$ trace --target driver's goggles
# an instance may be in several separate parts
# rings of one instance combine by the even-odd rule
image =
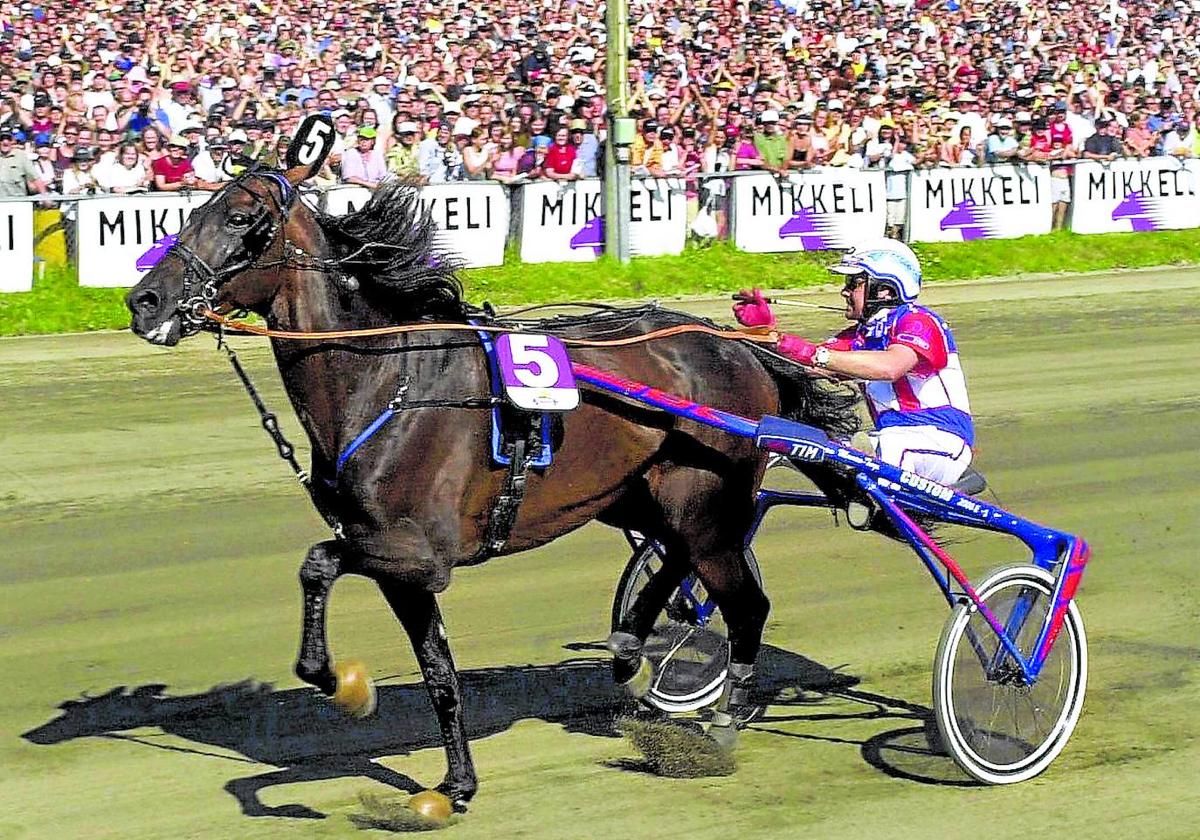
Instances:
[[[865,273],[861,273],[847,276],[844,283],[843,290],[852,292],[855,289],[866,282],[867,278]]]

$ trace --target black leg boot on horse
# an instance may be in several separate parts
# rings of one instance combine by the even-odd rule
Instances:
[[[375,688],[363,665],[355,660],[334,664],[329,653],[326,630],[326,616],[329,594],[335,581],[347,571],[345,562],[350,553],[335,539],[311,546],[299,572],[303,596],[302,638],[300,652],[295,668],[298,677],[332,697],[334,704],[349,714],[358,717],[369,716],[377,705]]]
[[[730,651],[730,663],[724,689],[714,709],[708,734],[724,748],[731,749],[736,745],[738,730],[754,715],[755,709],[751,699],[755,673],[754,665],[759,651],[770,604],[758,581],[751,573],[749,564],[745,564],[741,581],[730,590],[721,589],[701,576],[725,617],[729,629]],[[726,604],[731,596],[740,604],[740,609],[727,609]]]
[[[642,652],[646,640],[653,628],[656,619],[689,570],[684,564],[664,562],[664,566],[653,575],[638,595],[632,607],[622,620],[620,625],[608,638],[606,646],[613,655],[613,680],[631,697],[640,701],[649,691],[655,676],[652,664]]]
[[[435,595],[427,589],[379,580],[380,589],[411,640],[440,729],[447,756],[447,774],[437,789],[451,800],[456,810],[462,811],[476,792],[478,785],[476,773],[471,756],[463,718],[460,685]]]
[[[695,573],[719,608],[728,629],[731,661],[725,687],[716,706],[709,734],[720,746],[731,749],[736,741],[738,725],[751,715],[750,695],[753,684],[754,667],[770,605],[739,537],[747,531],[753,516],[753,491],[760,479],[752,466],[735,467],[731,464],[716,470],[691,466],[704,452],[708,463],[721,463],[722,458],[707,451],[703,439],[676,440],[666,450],[674,456],[653,475],[650,484],[664,521],[656,526],[642,525],[644,534],[653,534],[665,551],[664,567],[652,575],[607,643],[614,656],[614,677],[628,689],[639,689],[643,696],[655,675],[642,651],[646,639],[687,573]]]

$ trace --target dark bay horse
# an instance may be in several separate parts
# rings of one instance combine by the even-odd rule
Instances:
[[[303,630],[296,674],[356,712],[370,711],[366,674],[334,666],[326,642],[325,609],[332,584],[343,573],[374,579],[411,640],[447,748],[448,772],[439,789],[462,808],[478,787],[462,719],[458,678],[435,596],[449,585],[453,568],[488,559],[485,535],[506,471],[491,462],[489,414],[470,402],[490,394],[489,368],[474,334],[436,329],[382,337],[309,340],[271,339],[285,389],[311,443],[316,502],[341,528],[339,536],[312,546],[302,564]],[[297,164],[285,171],[251,168],[191,216],[176,244],[127,296],[135,334],[167,346],[199,330],[202,309],[253,311],[275,329],[320,332],[406,323],[464,323],[469,316],[451,259],[435,251],[436,228],[409,185],[382,186],[363,209],[342,218],[325,217],[298,199],[295,187],[313,168]],[[529,474],[527,490],[502,554],[517,553],[546,543],[592,520],[644,533],[662,542],[670,560],[611,640],[615,680],[635,686],[647,676],[640,648],[663,604],[685,574],[695,571],[723,611],[731,642],[731,674],[722,709],[734,709],[747,690],[770,604],[742,554],[765,459],[751,442],[635,405],[605,392],[584,390],[580,407],[563,415],[552,466]],[[747,343],[691,333],[645,344],[573,350],[577,360],[694,400],[752,417],[783,413],[840,432],[853,425],[853,401]],[[629,336],[691,319],[679,313],[649,307],[620,318],[578,318],[556,324],[564,336]],[[397,414],[337,469],[338,455],[395,399]]]

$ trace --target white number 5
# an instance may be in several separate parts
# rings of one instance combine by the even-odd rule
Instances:
[[[548,346],[548,337],[543,335],[512,334],[511,339],[511,350],[514,374],[523,386],[534,388],[544,388],[554,386],[560,378],[560,372],[554,358],[541,349]]]
[[[327,138],[332,132],[332,128],[328,123],[321,121],[313,121],[303,140],[302,145],[296,157],[297,162],[302,165],[312,165],[323,159],[327,144]]]

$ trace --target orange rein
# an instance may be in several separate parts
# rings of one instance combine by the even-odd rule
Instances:
[[[264,337],[297,340],[322,340],[384,336],[412,332],[449,330],[500,333],[518,333],[522,330],[503,327],[450,323],[414,324],[362,329],[313,332],[278,330],[229,318],[208,308],[200,311],[200,315],[224,327]],[[692,332],[711,335],[718,338],[740,340],[773,345],[779,339],[776,333],[753,333],[734,330],[722,330],[698,324],[681,324],[626,338],[598,340],[567,338],[559,338],[566,345],[586,347],[610,347],[630,345]]]

